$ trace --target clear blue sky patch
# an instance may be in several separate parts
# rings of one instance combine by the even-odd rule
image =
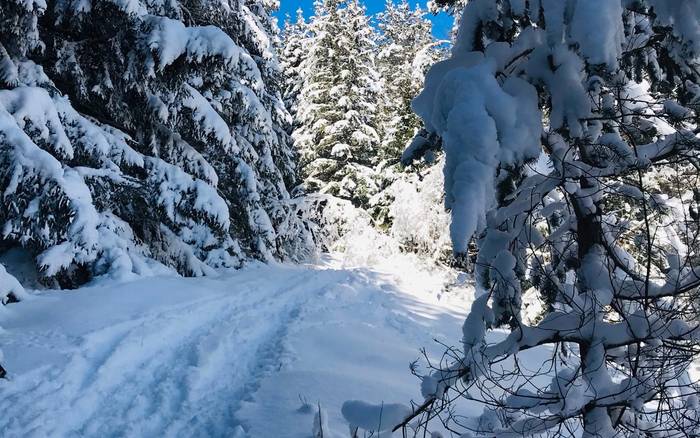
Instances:
[[[293,17],[296,15],[296,10],[300,8],[303,10],[306,17],[313,15],[313,0],[280,0],[281,6],[277,15],[280,20],[280,25],[282,25],[285,15],[289,15]],[[447,39],[453,22],[452,17],[444,13],[435,16],[429,13],[427,17],[433,22],[433,34],[438,38]],[[385,0],[360,0],[367,8],[368,14],[372,15],[383,10],[385,5]],[[425,9],[427,0],[408,0],[412,7],[419,5]]]

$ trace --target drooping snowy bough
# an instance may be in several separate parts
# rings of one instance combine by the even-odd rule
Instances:
[[[455,252],[464,252],[473,238],[478,246],[476,273],[480,292],[464,325],[462,346],[447,352],[443,361],[422,377],[423,402],[397,427],[420,437],[437,420],[460,436],[636,436],[694,436],[700,433],[697,387],[690,365],[700,352],[699,302],[700,272],[700,124],[700,0],[601,0],[573,1],[471,0],[465,8],[451,58],[434,66],[427,76],[425,90],[414,102],[415,111],[423,118],[430,138],[439,138],[446,155],[445,174],[446,203],[452,214],[451,234]],[[459,397],[483,403],[483,416],[469,419],[459,413]],[[506,337],[494,331],[505,327]]]
[[[168,266],[186,275],[202,275],[219,266],[235,266],[249,258],[298,258],[308,249],[305,227],[290,210],[288,188],[295,183],[294,161],[286,126],[291,122],[281,98],[280,72],[274,50],[275,26],[270,15],[274,2],[255,0],[212,2],[205,0],[161,1],[124,1],[0,0],[0,250],[20,246],[34,255],[45,283],[71,288],[97,275],[139,273]]]

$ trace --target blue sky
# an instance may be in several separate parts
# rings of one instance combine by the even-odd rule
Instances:
[[[281,5],[277,16],[283,21],[286,13],[295,18],[296,11],[299,7],[303,9],[307,18],[313,14],[313,0],[280,0]],[[433,23],[433,32],[437,38],[448,39],[449,34],[452,24],[452,18],[443,13],[437,16],[427,15]],[[384,9],[385,0],[360,0],[367,8],[369,14],[374,14]],[[417,4],[424,8],[428,0],[408,0],[413,7]]]

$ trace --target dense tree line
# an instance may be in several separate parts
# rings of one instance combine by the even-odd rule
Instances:
[[[404,148],[420,126],[420,121],[410,108],[410,103],[422,86],[424,71],[440,56],[431,33],[431,26],[420,9],[413,10],[406,1],[396,4],[387,0],[385,11],[376,16],[377,26],[372,24],[363,6],[356,0],[317,2],[314,15],[307,24],[300,13],[295,23],[288,22],[285,28],[285,47],[283,63],[287,68],[286,100],[295,120],[293,136],[301,155],[302,172],[306,191],[328,193],[352,201],[355,205],[367,208],[371,197],[379,192],[380,163],[397,163]]]
[[[277,32],[266,1],[235,0],[225,8],[206,1],[154,2],[30,2],[3,0],[0,27],[0,190],[4,199],[0,215],[0,249],[23,248],[34,256],[44,284],[72,288],[96,276],[145,272],[170,267],[185,275],[203,275],[215,267],[240,265],[245,259],[302,258],[309,249],[304,227],[287,204],[296,179],[295,155],[287,130],[290,119],[282,100],[282,77],[275,51]]]
[[[406,211],[396,201],[427,199],[436,204],[424,210],[415,205],[417,211],[427,214],[425,221],[434,221],[444,214],[441,197],[424,196],[437,186],[421,184],[414,172],[406,172],[400,161],[401,154],[423,124],[410,107],[413,99],[420,91],[427,68],[444,55],[444,43],[434,38],[430,21],[426,17],[427,11],[411,7],[407,1],[395,2],[387,1],[384,10],[375,17],[368,17],[364,8],[357,0],[316,2],[314,14],[307,23],[300,11],[295,21],[288,20],[284,30],[284,47],[282,61],[286,73],[285,100],[294,120],[292,135],[300,152],[300,163],[303,182],[300,191],[309,194],[319,193],[326,196],[322,203],[346,201],[365,212],[373,226],[387,233],[407,250],[438,254],[444,249],[444,240],[436,233],[414,232],[403,216]],[[427,170],[424,164],[413,169]],[[343,217],[330,219],[342,221]]]

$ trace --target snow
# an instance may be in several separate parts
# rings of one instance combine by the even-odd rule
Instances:
[[[191,194],[194,198],[193,207],[205,215],[211,218],[224,229],[228,228],[230,223],[229,212],[226,202],[217,192],[216,188],[199,179],[195,179],[177,167],[154,159],[148,158],[150,172],[149,177],[155,181],[159,182],[159,195],[158,200],[170,219],[174,221],[178,221],[178,207],[186,201],[185,196]]]
[[[440,261],[448,258],[452,251],[449,233],[450,217],[444,206],[444,182],[442,168],[445,160],[439,160],[435,165],[425,171],[422,176],[414,175],[398,179],[386,190],[394,199],[389,208],[389,213],[392,219],[389,235],[405,249],[411,251],[426,255],[431,259]]]
[[[204,97],[194,88],[188,85],[185,87],[190,96],[182,100],[183,107],[190,109],[193,113],[193,119],[200,124],[201,128],[206,134],[210,134],[228,149],[233,140],[229,127],[227,123]]]
[[[329,257],[315,265],[253,264],[239,271],[219,270],[216,276],[193,279],[165,276],[120,282],[107,278],[70,293],[55,291],[31,291],[33,299],[5,307],[0,317],[0,339],[9,380],[0,382],[0,436],[169,436],[300,437],[310,437],[320,406],[324,437],[347,437],[348,425],[341,410],[346,399],[369,400],[375,407],[383,405],[387,425],[402,417],[407,410],[395,404],[420,399],[416,378],[408,371],[409,364],[420,357],[419,347],[426,347],[429,355],[438,358],[443,348],[432,339],[458,344],[459,328],[472,297],[470,287],[456,284],[450,272],[429,270],[408,257],[377,260],[372,267],[345,268],[341,257]],[[350,419],[364,428],[372,418],[372,405],[351,404]]]
[[[499,163],[515,164],[524,160],[538,158],[540,149],[541,121],[535,88],[520,79],[510,78],[501,86],[494,76],[494,65],[473,54],[463,58],[455,54],[452,59],[437,64],[427,75],[425,90],[413,101],[414,110],[425,122],[428,129],[441,137],[446,156],[444,182],[447,208],[452,210],[451,235],[455,253],[465,253],[471,236],[485,226],[486,212],[495,202],[494,176]]]
[[[322,438],[329,433],[329,429],[327,412],[319,407],[319,409],[314,416],[313,424],[312,433],[313,438]]]
[[[8,138],[8,142],[14,145],[17,150],[15,154],[17,161],[31,163],[35,167],[54,178],[59,178],[61,171],[60,167],[54,158],[48,153],[38,148],[24,131],[36,131],[35,135],[40,139],[48,143],[54,151],[59,152],[63,157],[72,158],[73,154],[73,148],[67,137],[51,98],[45,90],[33,87],[19,87],[12,90],[0,90],[0,128]]]
[[[215,26],[186,27],[182,22],[164,17],[148,16],[144,20],[151,28],[150,33],[146,39],[146,43],[150,49],[158,54],[158,70],[162,71],[166,67],[170,65],[178,58],[184,54],[190,60],[200,62],[209,57],[221,57],[230,67],[235,67],[240,63],[242,68],[250,70],[257,81],[261,81],[260,73],[253,59],[222,30]]]
[[[674,33],[683,38],[690,43],[696,57],[700,55],[700,0],[671,1],[663,0],[648,0],[648,3],[653,7],[661,22],[671,27]]]
[[[344,403],[341,410],[343,416],[348,422],[351,428],[356,427],[369,431],[383,431],[392,429],[394,425],[398,424],[413,411],[407,406],[402,404],[387,404],[373,405],[362,401],[352,400]]]
[[[18,73],[17,68],[4,47],[0,45],[0,80],[7,84],[16,85],[18,78]]]
[[[552,50],[541,47],[534,50],[526,68],[528,74],[533,78],[543,81],[547,86],[552,96],[552,107],[550,117],[551,128],[557,129],[567,126],[574,137],[581,137],[583,129],[580,120],[591,115],[590,102],[582,83],[583,79],[583,62],[575,53],[561,45]],[[548,67],[550,55],[553,63],[556,67],[554,71]]]
[[[15,299],[23,299],[27,297],[27,295],[24,289],[16,278],[8,272],[2,264],[0,264],[0,303],[4,304],[9,294],[13,294]]]
[[[576,2],[575,10],[571,27],[571,33],[573,40],[579,43],[581,53],[591,64],[605,64],[612,70],[616,68],[621,54],[624,40],[624,30],[622,20],[623,12],[621,2],[606,0],[589,0]],[[595,27],[590,25],[596,23]]]

